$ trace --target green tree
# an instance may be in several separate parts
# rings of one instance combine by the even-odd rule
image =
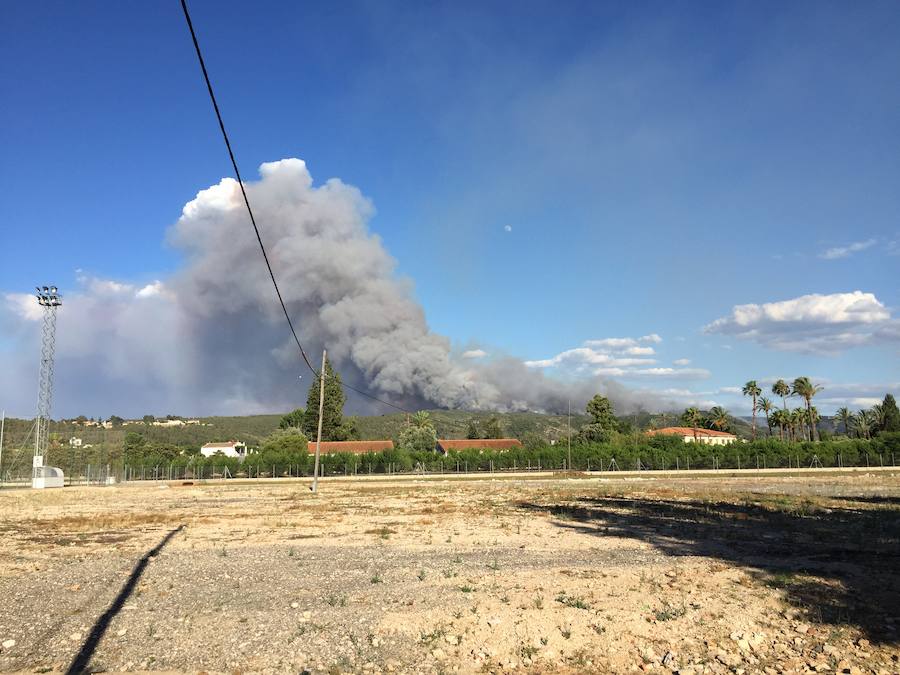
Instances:
[[[883,432],[896,432],[900,431],[900,411],[893,395],[889,393],[887,393],[882,403],[883,422],[880,431]]]
[[[782,379],[778,379],[772,386],[772,392],[776,395],[782,397],[783,409],[787,411],[786,397],[790,395],[791,391],[790,386]]]
[[[410,425],[404,428],[399,434],[398,443],[400,449],[410,452],[433,452],[436,446],[437,436],[429,414],[423,410],[413,415]]]
[[[466,439],[476,439],[480,438],[480,431],[477,419],[471,417],[466,424]]]
[[[282,417],[279,423],[279,428],[283,430],[288,429],[303,429],[304,426],[305,412],[303,408],[298,408]]]
[[[747,396],[750,396],[752,400],[752,439],[756,440],[756,424],[757,402],[757,398],[761,395],[762,391],[755,380],[746,382],[742,389],[742,393]]]
[[[293,427],[283,430],[277,430],[262,440],[257,464],[273,466],[290,465],[297,464],[303,471],[309,466],[310,454],[308,444],[308,438],[298,429]]]
[[[155,417],[152,415],[144,415],[142,419],[142,420],[144,424],[149,426],[150,425],[155,421]]]
[[[778,409],[772,412],[771,419],[772,423],[779,427],[780,436],[780,440],[785,440],[785,430],[789,423],[789,411]]]
[[[877,432],[880,430],[884,422],[884,411],[883,407],[881,403],[877,403],[872,406],[871,410],[873,417],[873,431]]]
[[[261,444],[260,451],[266,453],[295,453],[308,456],[309,452],[308,447],[308,437],[295,427],[290,428],[277,431],[264,438]]]
[[[582,426],[578,432],[578,439],[584,442],[603,442],[608,441],[612,432],[619,429],[619,423],[615,416],[611,401],[598,393],[586,404],[586,411],[590,417],[590,422]]]
[[[597,394],[586,404],[586,411],[591,418],[591,423],[601,425],[606,431],[616,431],[618,424],[611,402],[607,397]]]
[[[694,442],[698,442],[698,432],[697,430],[702,421],[702,417],[699,411],[696,407],[688,407],[682,415],[682,423],[692,428],[693,432]]]
[[[123,442],[123,449],[127,462],[134,462],[144,455],[146,448],[146,440],[142,434],[134,432],[129,432],[125,434]]]
[[[757,410],[765,415],[768,432],[768,436],[772,437],[772,423],[770,418],[774,408],[772,401],[766,397],[759,397],[757,404]]]
[[[503,432],[499,418],[493,414],[491,417],[486,420],[482,427],[483,438],[488,439],[497,439],[503,437]]]
[[[810,440],[814,441],[818,440],[817,430],[812,415],[812,405],[811,401],[816,394],[823,390],[822,386],[813,384],[808,377],[798,377],[793,381],[792,388],[792,394],[802,397],[806,403],[808,422],[810,429]]]
[[[123,425],[124,419],[115,415],[109,417],[109,421],[113,427],[119,427]]]
[[[797,440],[798,436],[802,434],[804,440],[808,438],[806,426],[808,422],[808,418],[807,411],[799,407],[791,411],[791,434],[792,440]]]
[[[845,406],[838,409],[835,416],[842,424],[845,435],[849,436],[851,424],[854,418],[852,412]]]
[[[863,438],[867,439],[871,438],[873,418],[871,411],[862,409],[855,416],[855,428],[858,438]]]
[[[347,433],[346,427],[343,427],[343,408],[345,401],[345,396],[339,374],[333,370],[330,361],[326,360],[325,369],[325,378],[324,401],[322,420],[322,440],[338,440]],[[303,423],[303,432],[312,440],[316,440],[319,412],[320,378],[316,376],[308,393],[307,405]]]
[[[722,406],[715,406],[709,410],[707,418],[710,428],[716,429],[720,431],[726,431],[730,425],[729,417],[727,412]]]

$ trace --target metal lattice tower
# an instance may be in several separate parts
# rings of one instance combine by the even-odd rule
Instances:
[[[49,426],[52,398],[56,321],[56,311],[62,302],[56,286],[37,287],[37,297],[39,305],[43,308],[41,355],[37,412],[35,427],[35,441],[33,471],[33,477],[38,476],[38,468],[44,466],[49,442]]]

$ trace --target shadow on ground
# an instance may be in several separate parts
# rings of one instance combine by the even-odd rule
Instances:
[[[783,498],[748,499],[740,503],[721,501],[600,497],[579,499],[567,504],[520,503],[518,507],[550,513],[558,518],[557,526],[592,535],[637,538],[672,556],[702,556],[723,560],[754,569],[761,581],[785,590],[787,601],[806,612],[810,620],[822,623],[855,625],[874,641],[896,643],[900,626],[900,510],[891,507],[870,508],[871,500],[860,499],[856,509],[848,499],[819,503]]]
[[[114,617],[119,613],[134,590],[150,560],[161,552],[175,534],[181,531],[185,525],[179,525],[164,536],[159,543],[147,552],[135,565],[125,584],[104,614],[98,618],[81,648],[73,660],[67,671],[67,675],[76,675],[90,671],[91,660],[98,646]]]

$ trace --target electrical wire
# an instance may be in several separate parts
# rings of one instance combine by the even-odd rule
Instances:
[[[231,162],[261,251],[277,296],[292,335],[308,368],[315,374],[316,370],[312,365],[299,339],[277,283],[269,258],[252,211],[232,148],[214,92],[185,0],[181,0],[181,4],[208,91]]]
[[[241,176],[214,92],[187,5],[185,0],[180,0],[183,11],[207,88],[235,175],[237,179],[250,220],[252,225],[275,291],[294,340],[304,361],[311,372],[318,376],[319,374],[312,365],[300,341],[284,301],[247,196]],[[342,387],[402,412],[410,415],[412,411],[377,397],[365,391],[342,382]]]

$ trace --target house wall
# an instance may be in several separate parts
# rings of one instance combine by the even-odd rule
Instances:
[[[714,445],[727,445],[734,442],[736,438],[709,436],[703,436],[698,434],[697,442]],[[695,442],[693,435],[682,436],[685,443]]]

